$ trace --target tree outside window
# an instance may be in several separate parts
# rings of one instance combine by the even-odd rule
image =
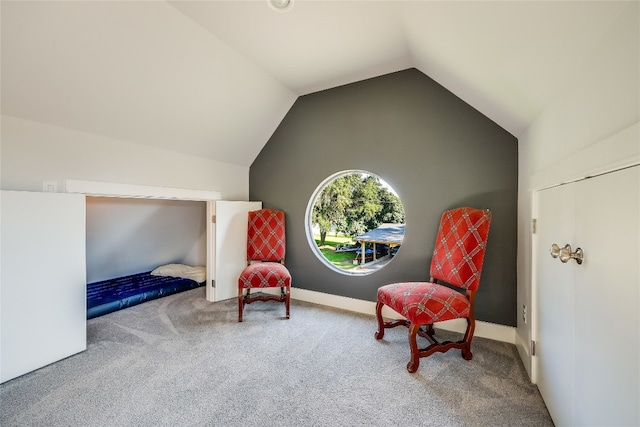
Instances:
[[[364,171],[348,171],[337,174],[318,189],[312,202],[310,220],[313,239],[318,250],[331,265],[342,270],[353,270],[357,265],[354,261],[362,247],[357,245],[355,238],[364,233],[375,229],[383,224],[405,224],[405,213],[400,199],[387,183],[374,174]]]

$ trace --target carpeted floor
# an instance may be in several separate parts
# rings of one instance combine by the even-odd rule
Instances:
[[[246,307],[244,323],[237,323],[237,307],[235,299],[211,304],[204,299],[204,289],[200,288],[146,303],[88,321],[88,349],[84,352],[0,385],[0,423],[2,427],[23,426],[410,426],[553,426],[552,422],[536,386],[531,384],[513,345],[480,338],[474,338],[472,361],[467,362],[454,350],[422,359],[418,373],[409,374],[405,367],[409,357],[406,328],[400,327],[386,331],[383,341],[374,340],[375,317],[292,301],[291,320],[284,320],[284,305],[272,303],[256,303]]]

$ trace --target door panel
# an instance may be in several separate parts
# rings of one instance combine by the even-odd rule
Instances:
[[[6,381],[59,360],[86,349],[85,196],[73,194],[1,191],[1,258],[0,303],[0,382]]]
[[[573,336],[573,267],[565,265],[550,256],[550,249],[553,243],[563,246],[573,241],[573,224],[574,200],[573,189],[565,185],[542,191],[539,197],[537,232],[537,272],[540,309],[536,318],[539,337],[536,341],[536,347],[538,379],[537,383],[550,413],[557,425],[570,425],[574,404],[572,389],[573,377],[573,346],[568,345]]]
[[[535,358],[538,386],[556,425],[639,425],[640,377],[640,318],[638,314],[640,277],[638,263],[640,256],[640,166],[541,191],[538,196],[539,204],[536,256],[537,291],[536,328],[537,353]],[[572,260],[564,264],[548,255],[552,242],[562,246],[569,243],[574,251],[579,247],[585,252],[581,266]]]
[[[215,201],[216,230],[215,243],[215,280],[214,301],[219,301],[237,297],[238,293],[238,277],[246,265],[247,232],[248,222],[248,212],[262,208],[262,202],[222,201]]]
[[[575,272],[575,400],[581,404],[575,414],[575,425],[639,425],[638,406],[640,402],[639,386],[640,376],[639,328],[640,278],[638,264],[640,260],[639,242],[640,238],[640,200],[639,196],[640,166],[576,183],[576,245],[582,247],[585,252],[585,259],[581,266],[573,265]]]

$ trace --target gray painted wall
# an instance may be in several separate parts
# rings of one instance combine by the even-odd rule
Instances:
[[[294,287],[371,301],[375,301],[377,287],[399,281],[428,280],[430,261],[440,217],[444,210],[461,206],[491,209],[493,217],[481,284],[476,299],[476,316],[479,320],[512,326],[516,326],[517,139],[418,70],[410,69],[300,97],[296,102],[250,168],[250,199],[263,201],[264,206],[286,210],[287,217],[287,265],[292,274]],[[349,169],[362,169],[375,173],[392,186],[401,198],[406,214],[406,233],[404,243],[397,256],[384,268],[368,276],[349,276],[332,271],[316,258],[308,243],[305,230],[305,213],[310,197],[324,179],[336,172]]]

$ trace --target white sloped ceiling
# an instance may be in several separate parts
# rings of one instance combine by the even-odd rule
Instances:
[[[581,61],[631,2],[587,1],[560,2],[356,1],[323,1],[297,0],[288,12],[274,11],[266,0],[182,1],[1,2],[2,114],[246,166],[251,164],[298,96],[415,66],[518,137],[563,84],[580,70]]]

